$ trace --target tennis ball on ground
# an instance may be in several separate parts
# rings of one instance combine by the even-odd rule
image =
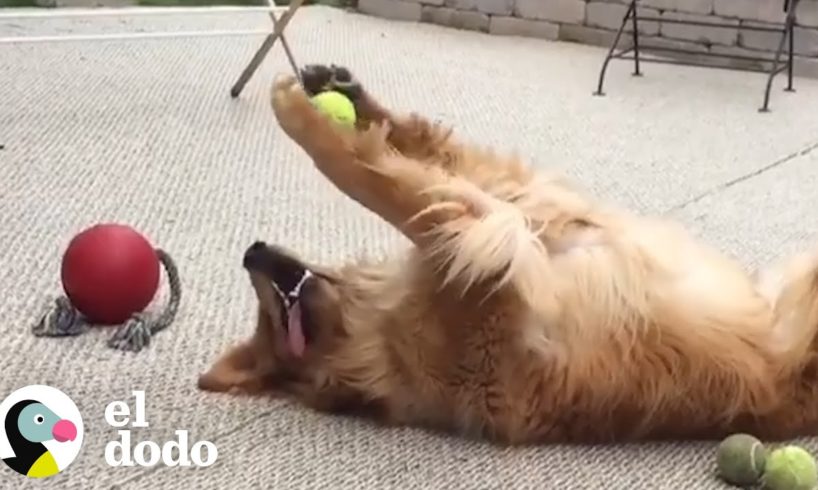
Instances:
[[[719,476],[729,483],[740,486],[756,484],[764,472],[767,454],[763,444],[756,438],[747,434],[734,434],[724,439],[720,444],[717,451],[717,463]]]
[[[349,98],[337,91],[326,91],[316,95],[311,98],[312,102],[318,110],[336,122],[345,126],[354,126],[356,121],[356,113],[354,105]]]
[[[787,446],[773,451],[768,455],[763,481],[765,488],[771,490],[814,490],[818,485],[818,470],[815,459],[809,452],[797,446]]]

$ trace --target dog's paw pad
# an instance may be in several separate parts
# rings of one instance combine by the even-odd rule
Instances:
[[[328,66],[319,64],[306,65],[301,71],[301,77],[304,88],[309,95],[315,95],[321,92],[331,90],[340,92],[354,101],[359,97],[362,91],[361,85],[352,74],[350,70],[345,67],[332,64]]]
[[[326,65],[314,64],[312,65],[308,65],[301,69],[300,72],[303,85],[308,94],[313,95],[323,91],[332,78],[332,69]]]

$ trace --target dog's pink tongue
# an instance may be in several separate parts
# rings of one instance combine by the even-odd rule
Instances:
[[[306,342],[301,321],[300,301],[295,301],[288,311],[288,341],[291,352],[298,357],[303,357]]]

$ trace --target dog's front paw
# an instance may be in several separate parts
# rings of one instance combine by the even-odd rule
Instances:
[[[311,123],[311,118],[315,118],[315,110],[308,97],[296,78],[290,75],[279,75],[273,83],[271,91],[271,104],[275,115],[282,128],[292,137],[298,140],[301,134],[308,131]]]
[[[197,383],[198,388],[203,391],[218,393],[225,393],[233,395],[254,395],[263,392],[265,389],[264,379],[262,375],[251,370],[240,371],[216,370],[212,370],[199,376]]]
[[[307,96],[299,85],[297,80],[293,75],[277,75],[272,85],[271,92],[271,100],[274,110],[278,111],[287,109],[291,106],[293,102],[300,98],[306,99]]]
[[[309,95],[313,96],[321,92],[328,91],[338,91],[354,102],[361,96],[363,90],[361,85],[347,68],[335,65],[312,64],[304,67],[301,71],[301,77],[304,88]]]

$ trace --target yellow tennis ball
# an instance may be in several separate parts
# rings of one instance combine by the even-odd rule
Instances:
[[[315,107],[321,112],[339,124],[346,126],[354,126],[356,122],[356,113],[354,105],[349,98],[337,91],[326,91],[313,96],[311,100]]]
[[[717,452],[717,464],[719,476],[725,481],[734,485],[743,486],[756,484],[765,470],[766,451],[763,444],[756,438],[747,434],[734,434],[724,439],[719,445]]]
[[[808,451],[796,446],[787,446],[775,450],[768,455],[763,479],[765,488],[771,490],[814,490],[818,485],[818,469],[814,458]]]

